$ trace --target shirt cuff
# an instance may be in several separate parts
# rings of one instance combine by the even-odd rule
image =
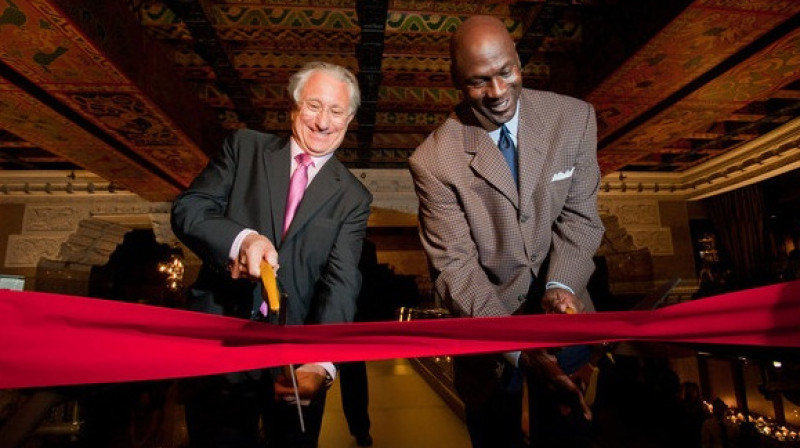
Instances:
[[[508,362],[513,366],[515,367],[519,367],[519,358],[521,354],[521,351],[513,351],[511,352],[504,352],[503,355],[504,359]]]
[[[296,371],[308,371],[317,373],[322,375],[327,373],[328,381],[331,382],[336,378],[336,369],[335,365],[331,362],[321,362],[317,363],[304,364],[298,367]]]
[[[575,293],[573,289],[566,285],[562,283],[554,281],[551,281],[546,283],[545,289],[549,289],[558,288],[564,289],[575,295]]]
[[[258,232],[252,229],[246,228],[239,233],[234,240],[231,246],[229,253],[229,259],[234,262],[238,256],[240,251],[241,245],[245,237],[251,234],[257,234]]]

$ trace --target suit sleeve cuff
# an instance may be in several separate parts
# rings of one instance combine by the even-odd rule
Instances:
[[[248,229],[246,228],[239,233],[234,240],[231,246],[229,253],[229,258],[232,262],[238,257],[241,247],[241,245],[245,237],[251,234],[257,234],[258,232],[252,229]]]
[[[519,358],[521,354],[521,351],[514,351],[510,352],[504,352],[503,355],[504,359],[513,366],[515,367],[519,367]]]
[[[296,371],[308,371],[315,372],[321,375],[327,375],[328,382],[332,382],[336,377],[336,369],[335,365],[331,362],[320,362],[316,363],[304,364],[298,367]]]
[[[550,289],[557,288],[564,289],[575,295],[575,293],[573,289],[566,285],[562,283],[554,281],[551,281],[546,283],[545,289]]]

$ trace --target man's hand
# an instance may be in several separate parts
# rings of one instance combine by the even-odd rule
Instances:
[[[326,387],[327,379],[327,375],[314,371],[295,369],[295,375],[297,382],[298,394],[301,399],[310,399],[316,395],[323,387]],[[275,398],[279,400],[293,401],[295,398],[295,391],[288,367],[283,373],[276,378],[275,385]]]
[[[586,393],[588,388],[597,369],[598,368],[591,363],[587,362],[569,376],[572,381],[582,392],[584,394]]]
[[[592,413],[590,408],[584,398],[583,392],[568,375],[564,373],[558,365],[554,356],[549,354],[543,350],[527,350],[522,352],[519,359],[519,363],[522,368],[529,372],[539,376],[542,380],[556,391],[565,392],[569,402],[577,404],[577,410],[583,413],[584,417],[588,420],[592,420]],[[573,410],[572,407],[565,406],[561,409],[567,415]]]
[[[560,314],[573,313],[579,313],[583,311],[585,307],[578,297],[565,289],[559,288],[554,288],[546,289],[542,298],[541,303],[542,307],[546,313],[556,313]]]
[[[236,259],[232,261],[231,268],[231,277],[235,279],[242,278],[258,279],[260,275],[260,267],[262,260],[266,260],[277,273],[279,267],[278,260],[278,254],[272,242],[264,236],[256,233],[251,233],[244,238],[240,247],[239,253]]]

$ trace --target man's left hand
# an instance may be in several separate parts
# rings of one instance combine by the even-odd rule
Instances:
[[[316,395],[323,387],[326,387],[327,379],[327,375],[312,371],[295,369],[295,375],[297,382],[297,390],[298,394],[301,399],[310,399]],[[283,374],[279,375],[275,382],[275,398],[281,400],[293,401],[295,397],[295,392],[293,383],[288,369],[285,369]]]
[[[586,420],[592,420],[592,412],[583,395],[580,385],[575,383],[558,365],[554,356],[549,354],[545,350],[537,349],[522,351],[519,360],[520,366],[528,372],[538,376],[553,390],[564,394],[569,404],[565,404],[561,409],[562,413],[566,416],[574,410],[582,413]]]
[[[559,314],[574,313],[579,313],[583,311],[585,307],[578,297],[565,289],[556,287],[554,288],[546,289],[541,301],[541,305],[546,313],[555,313]]]

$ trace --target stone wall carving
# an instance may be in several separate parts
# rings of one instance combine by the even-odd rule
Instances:
[[[620,225],[618,216],[607,214],[600,214],[605,228],[604,236],[601,244],[596,254],[598,256],[605,256],[610,254],[635,251],[638,248],[632,237],[625,228]]]
[[[46,259],[58,262],[81,263],[92,265],[104,265],[130,228],[113,222],[120,216],[128,218],[132,216],[165,213],[169,211],[170,203],[150,203],[130,194],[121,194],[114,197],[106,198],[81,197],[58,202],[44,201],[38,197],[26,204],[22,222],[22,233],[18,235],[9,235],[5,260],[5,267],[36,267],[40,260]]]
[[[622,199],[601,199],[598,200],[598,207],[601,213],[606,213],[618,216],[621,225],[626,227],[631,226],[660,226],[660,217],[658,201],[654,199],[636,199],[632,200]]]
[[[598,255],[605,255],[601,251],[610,252],[612,248],[621,251],[632,250],[636,248],[646,248],[654,255],[674,255],[674,248],[670,228],[661,226],[659,201],[655,199],[628,199],[604,198],[598,199],[598,208],[606,226],[606,239],[610,239],[610,247],[602,248]],[[627,242],[621,239],[628,238]]]
[[[112,217],[118,215],[147,215],[153,213],[169,213],[171,205],[169,202],[149,202],[139,199],[138,200],[122,202],[120,201],[110,201],[96,202],[92,205],[91,212],[93,216],[103,216]]]
[[[674,255],[674,251],[673,247],[671,232],[669,228],[636,228],[630,227],[626,229],[632,237],[637,246],[642,247],[647,247],[653,255]]]
[[[122,243],[124,236],[130,229],[113,223],[90,219],[80,221],[77,231],[69,236],[66,242],[61,245],[57,260],[62,261],[104,266],[118,245]]]
[[[351,171],[369,190],[373,195],[373,202],[372,206],[416,215],[418,210],[418,202],[410,172],[406,170],[355,169]]]
[[[67,203],[66,204],[26,205],[22,229],[23,233],[36,232],[66,232],[76,230],[79,222],[89,216],[89,210],[87,206],[83,206]]]
[[[58,255],[61,244],[66,241],[70,233],[64,232],[65,233],[52,232],[52,233],[37,235],[9,235],[7,248],[5,256],[5,267],[35,267],[41,258],[55,259]]]
[[[156,242],[163,244],[174,245],[179,243],[178,239],[172,230],[170,221],[171,213],[148,213],[151,222]]]

